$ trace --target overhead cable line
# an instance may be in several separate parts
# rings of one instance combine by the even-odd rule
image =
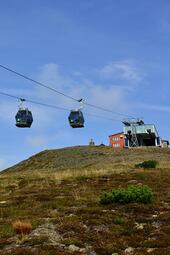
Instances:
[[[40,102],[34,101],[29,99],[23,98],[16,96],[6,93],[0,91],[0,94],[6,96],[17,99],[22,101],[26,101],[31,103],[43,106],[53,108],[55,108],[59,110],[63,110],[67,111],[70,109],[60,107],[58,106],[48,104]]]
[[[2,68],[21,77],[34,83],[40,86],[50,90],[63,96],[77,102],[80,102],[80,100],[73,97],[60,91],[56,90],[56,89],[41,82],[35,80],[25,75],[10,68],[0,64],[0,68]],[[85,105],[107,112],[118,115],[130,118],[132,118],[134,117],[126,114],[125,114],[110,110],[97,105],[92,104],[85,101],[84,104]]]
[[[20,73],[5,66],[1,65],[0,66],[0,67],[6,70],[19,76],[30,81],[35,83],[36,84],[40,86],[48,89],[61,95],[75,101],[79,102],[80,101],[75,98],[57,90],[56,89],[49,86],[45,84],[35,80],[25,75]]]
[[[24,101],[34,104],[39,105],[50,108],[57,109],[57,110],[70,111],[70,109],[61,107],[54,105],[44,103],[40,102],[39,102],[25,98],[20,97],[7,93],[0,91],[0,95],[6,96],[12,98],[19,100],[24,102]],[[93,117],[102,118],[107,120],[116,121],[122,121],[117,119],[107,118],[107,117],[94,114],[93,114],[86,112],[85,113],[85,114]]]
[[[100,110],[111,113],[122,116],[130,118],[135,118],[132,116],[128,115],[116,112],[113,111],[99,106],[95,105],[85,102],[84,104],[86,105]]]
[[[107,120],[116,121],[121,121],[123,120],[110,118],[104,116],[93,114],[87,112],[83,112],[85,113],[86,116],[86,114],[93,117],[107,119]]]

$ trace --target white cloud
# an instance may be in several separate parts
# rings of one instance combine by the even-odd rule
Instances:
[[[83,73],[80,77],[75,77],[71,75],[66,77],[61,72],[58,64],[50,63],[43,66],[40,70],[40,72],[37,76],[37,80],[39,80],[43,83],[54,88],[63,93],[71,96],[77,99],[84,98],[86,102],[106,108],[116,112],[122,112],[127,114],[130,108],[129,99],[128,101],[129,92],[122,87],[111,85],[105,85],[94,80],[83,77]],[[26,94],[28,99],[62,107],[67,108],[68,112],[53,109],[25,102],[25,105],[32,111],[34,120],[33,124],[31,129],[33,133],[38,130],[43,133],[48,128],[55,127],[57,131],[61,128],[63,122],[68,122],[67,117],[70,110],[79,106],[77,103],[63,96],[41,87],[32,86],[28,91],[28,89],[20,91],[19,89],[13,89],[6,91],[7,93],[22,97]],[[17,100],[12,101],[9,99],[1,101],[0,106],[1,109],[0,114],[1,120],[8,122],[10,126],[15,124],[15,116],[18,106]],[[28,143],[33,146],[38,146],[43,144],[47,141],[39,137],[36,139],[28,139]],[[110,118],[111,114],[104,112],[85,106],[85,111],[95,114],[109,116]],[[127,76],[128,71],[125,72],[124,67],[124,75]],[[129,74],[129,77],[135,77],[135,75]],[[113,118],[118,116],[112,115]],[[119,63],[119,69],[120,67],[120,62],[116,62]],[[127,70],[128,70],[127,66],[125,65]]]
[[[116,112],[120,112],[123,111],[128,108],[127,104],[126,95],[125,91],[124,91],[120,88],[116,88],[111,86],[106,88],[100,85],[96,87],[91,87],[89,93],[90,93],[89,97],[89,101],[96,105],[107,108]]]
[[[49,63],[47,64],[46,64],[40,68],[39,80],[45,83],[48,82],[48,84],[52,84],[50,85],[54,87],[62,86],[64,82],[62,77],[60,77],[59,66],[58,64],[53,63]]]
[[[115,61],[110,63],[106,65],[102,68],[98,70],[99,75],[103,78],[107,80],[113,80],[117,79],[124,80],[130,83],[135,83],[137,84],[142,80],[143,76],[139,70],[136,66],[134,62],[130,60],[124,60],[122,61]]]
[[[83,76],[79,77],[69,77],[65,78],[60,72],[59,65],[51,63],[44,66],[41,70],[39,77],[41,77],[41,81],[44,83],[54,87],[54,88],[63,93],[71,96],[77,99],[84,98],[87,102],[98,105],[102,107],[108,107],[116,111],[122,111],[128,108],[127,95],[127,91],[125,91],[123,87],[111,85],[107,86],[92,80],[84,78]],[[60,95],[59,96],[55,93],[51,93],[50,91],[44,89],[38,88],[42,91],[41,96],[48,100],[52,103],[59,106],[64,107],[71,109],[78,106],[78,104],[71,100]],[[95,110],[90,109],[94,112]],[[43,92],[45,92],[44,96]]]
[[[62,92],[69,84],[70,80],[66,78],[66,76],[61,74],[61,71],[58,64],[52,63],[48,63],[41,67],[40,72],[38,76],[38,80],[44,84],[46,85]],[[40,96],[47,97],[48,99],[48,95],[53,95],[54,91],[47,90],[47,89],[42,87],[38,87],[38,92],[40,92]]]

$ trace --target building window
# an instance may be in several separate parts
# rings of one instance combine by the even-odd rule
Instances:
[[[111,138],[113,142],[114,141],[119,141],[123,138],[125,137],[122,135],[117,135],[119,136],[114,136]]]
[[[118,141],[119,139],[119,137],[114,137],[113,139],[114,141]]]
[[[113,147],[120,147],[120,144],[118,143],[114,144],[113,143]]]

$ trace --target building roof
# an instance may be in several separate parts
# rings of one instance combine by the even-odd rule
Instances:
[[[109,137],[114,136],[121,134],[125,134],[124,133],[123,131],[118,133],[110,135],[109,136]]]
[[[155,137],[159,137],[158,131],[157,130],[154,124],[145,124],[141,125],[136,125],[124,126],[124,133],[127,134],[130,129],[132,133],[133,127],[135,128],[135,133],[138,134],[147,134],[149,129],[151,132],[151,133],[155,134]]]

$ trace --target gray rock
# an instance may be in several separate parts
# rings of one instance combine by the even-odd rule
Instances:
[[[134,254],[132,253],[136,250],[134,248],[130,247],[129,247],[125,249],[125,254]]]
[[[51,223],[46,223],[44,224],[39,226],[39,227],[32,231],[32,232],[29,236],[28,238],[31,239],[35,237],[35,236],[38,237],[47,237],[47,238],[46,242],[54,244],[58,244],[61,240],[62,239],[58,232],[55,230],[55,226]]]
[[[80,250],[81,249],[73,244],[71,244],[70,246],[69,244],[68,250],[71,252],[77,252],[75,251],[79,252]]]
[[[135,226],[135,228],[139,230],[140,230],[144,229],[144,225],[145,227],[146,223],[137,223],[136,221]]]
[[[97,232],[108,232],[108,227],[106,227],[103,223],[102,225],[94,226],[94,230]]]
[[[86,251],[86,249],[84,248],[80,248],[79,251],[83,253],[87,252]]]
[[[137,180],[133,179],[129,181],[128,180],[128,184],[137,184],[139,182]]]
[[[87,245],[87,243],[85,247],[86,251],[86,254],[89,255],[97,255],[95,251],[93,251],[93,247],[91,245]]]
[[[147,251],[149,253],[153,252],[154,250],[155,252],[155,248],[148,248]]]

